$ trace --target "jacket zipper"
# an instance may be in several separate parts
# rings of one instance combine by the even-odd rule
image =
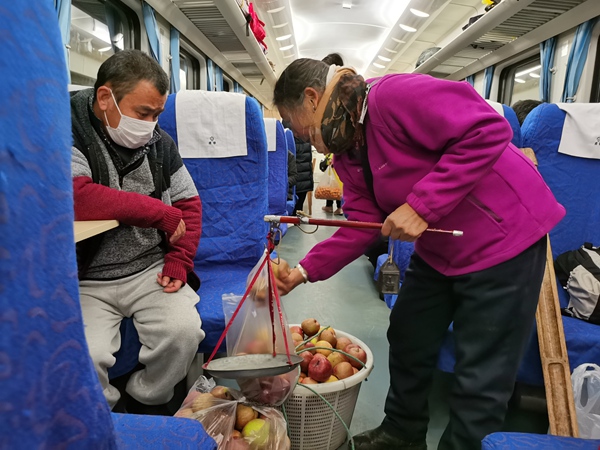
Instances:
[[[503,219],[499,216],[492,210],[478,199],[471,194],[466,197],[473,203],[473,204],[481,209],[485,212],[498,223],[501,223]]]

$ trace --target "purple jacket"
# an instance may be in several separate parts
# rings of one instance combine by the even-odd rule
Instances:
[[[360,160],[344,155],[334,158],[334,167],[344,185],[344,209],[350,220],[381,222],[393,211],[406,202],[434,228],[464,230],[464,237],[426,232],[416,241],[415,252],[431,266],[446,276],[460,275],[488,268],[513,258],[543,237],[561,220],[565,212],[528,158],[510,143],[512,132],[510,125],[467,83],[442,80],[419,74],[393,74],[379,79],[369,92],[366,132],[370,166],[373,172],[375,199],[366,185]],[[341,228],[330,238],[316,245],[301,262],[312,282],[326,279],[360,256],[377,237],[378,231]]]

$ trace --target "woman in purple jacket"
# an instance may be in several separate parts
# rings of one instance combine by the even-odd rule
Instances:
[[[483,436],[501,429],[523,352],[531,334],[546,258],[546,235],[566,214],[530,161],[510,143],[512,132],[509,124],[466,83],[441,80],[418,74],[394,74],[366,82],[351,69],[330,67],[319,61],[299,58],[284,71],[275,86],[274,101],[283,119],[289,121],[295,134],[308,140],[322,153],[334,153],[334,167],[344,184],[345,210],[350,220],[383,222],[382,235],[417,243],[397,303],[391,313],[388,334],[390,349],[390,387],[385,406],[386,417],[379,428],[355,436],[356,450],[424,449],[428,420],[427,399],[440,347],[448,326],[453,322],[456,353],[455,378],[450,401],[450,421],[438,448],[458,450],[480,449]],[[283,295],[302,283],[327,279],[362,254],[378,238],[378,231],[343,228],[313,248],[294,270],[277,282]],[[461,238],[426,231],[427,227],[464,230]]]

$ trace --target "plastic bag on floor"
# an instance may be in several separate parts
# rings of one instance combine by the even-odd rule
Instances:
[[[180,409],[174,416],[192,419],[201,422],[208,434],[214,439],[218,446],[218,450],[289,450],[291,445],[287,433],[287,425],[281,413],[273,408],[261,406],[245,404],[246,400],[238,391],[221,386],[216,386],[214,380],[201,376],[190,390]]]
[[[600,366],[593,364],[582,364],[573,371],[572,378],[573,391],[580,436],[585,439],[600,439]]]

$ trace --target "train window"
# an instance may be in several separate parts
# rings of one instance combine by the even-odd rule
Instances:
[[[232,92],[233,90],[233,84],[232,80],[225,76],[223,78],[223,91],[228,92]]]
[[[533,57],[515,64],[504,69],[501,74],[501,90],[500,101],[505,104],[510,105],[519,100],[532,99],[537,100],[540,98],[539,89],[541,64],[539,55]]]
[[[180,86],[181,90],[196,90],[200,89],[200,63],[193,55],[184,49],[180,47]]]
[[[600,103],[600,37],[599,37],[596,49],[596,57],[594,69],[593,83],[591,95],[590,102],[596,103]]]
[[[118,2],[110,0],[72,0],[69,63],[71,75],[71,82],[75,84],[93,86],[100,65],[116,51],[132,48],[140,48],[140,28],[137,16],[132,10]]]

